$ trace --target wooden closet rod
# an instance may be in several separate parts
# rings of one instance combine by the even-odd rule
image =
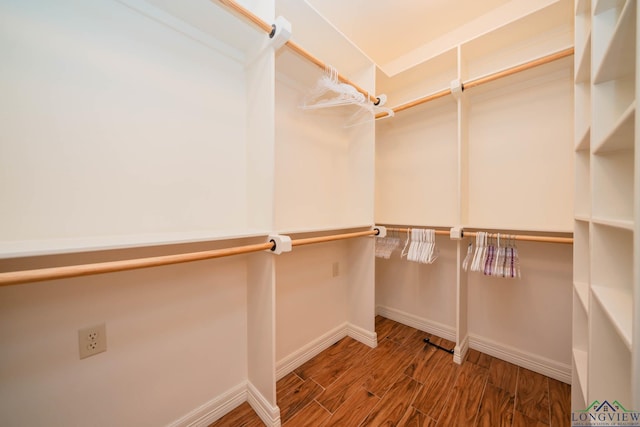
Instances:
[[[264,21],[259,17],[233,0],[214,0],[222,5],[236,14],[245,18],[250,22],[271,36],[272,36],[276,28]],[[289,48],[299,55],[311,62],[323,70],[327,70],[327,64],[322,61],[290,39],[286,44]],[[367,91],[338,72],[337,77],[340,82],[351,85],[359,92],[366,96],[372,102],[376,105],[380,102],[380,99],[372,95]]]
[[[143,258],[97,263],[28,270],[0,273],[0,286],[4,286],[51,280],[77,277],[116,272],[197,261],[270,250],[274,250],[275,242],[269,242],[229,248],[172,255]],[[292,246],[296,246],[333,241],[380,234],[378,229],[319,237],[292,240]]]
[[[574,54],[574,48],[573,47],[539,58],[517,66],[512,67],[502,71],[491,74],[490,75],[472,80],[463,84],[463,90],[469,89],[505,77],[527,70],[564,58]]]
[[[573,244],[573,238],[569,237],[544,236],[526,235],[516,235],[504,233],[505,236],[509,236],[519,241],[526,241],[550,243]],[[408,233],[412,228],[395,228],[387,227],[386,230],[391,232]],[[463,237],[476,237],[477,232],[471,232],[463,231]],[[436,230],[436,235],[450,235],[449,230]]]
[[[514,239],[520,241],[542,242],[547,243],[573,244],[573,238],[569,237],[542,236],[528,235],[513,235],[506,233],[503,235],[508,236]],[[465,232],[463,233],[463,237],[474,237],[478,234],[475,232]],[[493,234],[499,234],[497,233],[490,233]],[[499,233],[502,235],[503,233]]]
[[[408,233],[410,232],[411,228],[393,228],[387,227],[386,229],[387,231],[403,233]],[[451,231],[447,230],[435,230],[435,234],[438,235],[444,235],[449,236]],[[415,227],[413,228],[417,228],[419,227]]]
[[[465,90],[505,77],[542,65],[570,56],[574,54],[574,48],[573,47],[542,57],[520,65],[516,66],[482,77],[470,81],[462,84],[462,89]],[[451,89],[444,89],[444,90],[392,108],[395,113],[414,107],[451,94]],[[376,115],[375,118],[381,118],[388,115],[384,112]]]
[[[375,229],[371,230],[343,234],[328,236],[292,240],[292,247],[299,246],[310,244],[328,242],[333,241],[353,238],[367,236],[371,236],[379,234],[379,230]]]
[[[274,243],[268,242],[258,244],[214,250],[162,256],[88,264],[57,267],[39,269],[0,273],[0,286],[14,285],[42,281],[76,277],[131,270],[204,260],[268,250],[274,248]]]

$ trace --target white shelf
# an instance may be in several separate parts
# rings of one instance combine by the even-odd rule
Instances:
[[[41,240],[12,241],[0,242],[0,259],[85,252],[158,246],[206,242],[262,237],[266,238],[270,232],[265,230],[212,231],[184,232],[136,235],[103,236],[80,238]]]
[[[595,74],[594,83],[596,84],[615,79],[628,74],[632,74],[635,69],[635,55],[628,54],[635,51],[636,27],[634,22],[636,13],[636,1],[627,1],[623,9],[612,36],[606,48],[602,59]]]
[[[580,282],[574,282],[574,288],[586,313],[589,314],[589,287],[588,283]]]
[[[587,214],[575,214],[574,218],[577,222],[578,221],[586,223],[590,222],[591,220],[590,216]]]
[[[633,219],[634,181],[634,158],[633,151],[616,151],[604,153],[598,156],[592,156],[590,165],[592,181],[591,179],[591,212],[592,218],[599,218],[603,224],[621,228],[628,228],[629,222]]]
[[[596,285],[592,285],[592,290],[593,294],[603,308],[605,313],[624,342],[627,347],[631,350],[631,342],[633,307],[633,298],[631,293],[616,289]]]
[[[591,66],[591,36],[590,31],[586,38],[585,46],[582,47],[577,58],[576,65],[575,74],[574,78],[576,83],[582,83],[589,82],[591,77],[590,64]]]
[[[598,217],[592,217],[591,221],[595,224],[597,224],[629,231],[634,231],[634,222],[630,220],[610,219]]]
[[[622,150],[629,150],[634,148],[634,140],[636,101],[633,101],[604,137],[594,146],[594,153],[598,154]]]
[[[613,8],[620,7],[620,5],[624,4],[625,0],[596,0],[594,10],[594,15],[598,15],[605,11],[610,9]]]
[[[583,400],[587,402],[587,378],[588,356],[588,352],[576,349],[573,349],[573,357],[580,389],[582,393]]]
[[[352,231],[358,229],[371,228],[375,226],[374,224],[353,224],[351,225],[337,225],[324,227],[310,228],[302,228],[282,229],[277,231],[278,234],[287,235],[313,233],[340,232],[347,232]]]
[[[590,14],[590,2],[587,0],[576,0],[574,13],[577,17],[577,15],[586,14]]]
[[[590,237],[591,250],[590,263],[591,283],[613,289],[618,289],[625,293],[631,293],[633,281],[633,231],[592,222]]]
[[[579,220],[574,223],[574,236],[573,259],[573,272],[574,282],[579,283],[584,283],[588,284],[590,279],[590,254],[589,250],[590,232],[590,223],[588,219],[583,221]]]
[[[590,152],[586,150],[576,151],[574,168],[575,176],[574,217],[578,219],[588,220],[590,218],[591,208],[591,197],[589,189],[590,175],[590,158],[591,160]]]
[[[588,125],[583,132],[575,147],[575,151],[586,151],[590,149],[590,145],[591,127],[592,126]]]

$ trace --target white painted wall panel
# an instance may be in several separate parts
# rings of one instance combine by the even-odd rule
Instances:
[[[573,125],[573,97],[572,70],[569,58],[490,84],[469,90],[470,109],[469,128],[469,185],[468,216],[470,226],[481,228],[559,231],[571,231],[573,206]]]
[[[143,270],[0,288],[0,424],[9,426],[62,425],[129,425],[148,426],[167,425],[247,379],[246,258],[237,257]],[[77,329],[106,322],[107,352],[79,360]],[[59,262],[89,261],[92,255],[86,254],[79,260],[70,255],[59,258]],[[145,255],[145,250],[137,250],[124,256]]]
[[[54,2],[34,1],[0,3],[0,48],[4,57],[0,72],[0,114],[4,118],[0,134],[0,198],[4,210],[0,231],[3,240],[20,240],[232,229],[246,226],[245,113],[244,73],[242,66],[180,33],[115,1],[82,2],[69,0]]]
[[[276,81],[275,213],[275,225],[277,230],[297,230],[346,227],[372,223],[373,189],[373,122],[345,128],[350,118],[359,111],[358,107],[346,106],[316,110],[304,110],[300,108],[306,95],[312,90],[321,73],[312,69],[314,78],[310,79],[308,74],[303,84],[284,74],[278,73]],[[296,71],[309,71],[309,65],[284,56],[278,58],[278,69],[296,76]]]
[[[567,365],[571,365],[571,323],[572,291],[572,247],[568,245],[518,242],[519,257],[522,271],[522,279],[504,279],[485,276],[480,273],[469,273],[469,334],[514,348],[537,357],[541,357]]]
[[[280,255],[277,259],[276,284],[276,361],[281,361],[292,353],[313,342],[326,333],[348,321],[349,255],[346,241],[339,241],[314,245],[296,247],[294,252]],[[338,263],[339,274],[333,278],[333,263]]]
[[[375,218],[377,223],[404,224],[434,226],[451,226],[456,222],[458,197],[457,190],[457,112],[455,103],[450,97],[398,113],[396,117],[378,122],[376,130],[376,183]]]
[[[438,236],[436,244],[441,253],[434,264],[428,265],[412,262],[400,258],[400,250],[394,252],[389,260],[376,258],[376,305],[395,310],[441,325],[445,325],[453,330],[456,326],[456,243],[451,241],[447,238]]]

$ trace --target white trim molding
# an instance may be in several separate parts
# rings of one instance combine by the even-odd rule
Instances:
[[[454,362],[462,363],[469,348],[474,349],[497,358],[571,385],[571,365],[566,364],[531,353],[473,334],[469,334],[460,345],[454,348]],[[455,342],[456,337],[454,328],[440,323],[431,321],[390,307],[378,306],[375,312],[382,316],[406,325]]]
[[[271,405],[250,381],[248,384],[247,396],[247,400],[250,405],[265,424],[266,426],[273,427],[281,427],[280,411],[279,407]]]
[[[398,322],[415,328],[448,340],[455,342],[456,339],[455,328],[441,323],[428,320],[403,311],[384,306],[376,306],[376,314]]]
[[[377,335],[375,332],[371,332],[353,324],[349,323],[347,326],[347,335],[352,338],[372,348],[377,348]]]
[[[168,425],[168,427],[206,427],[228,413],[247,400],[247,382],[245,381],[235,386],[224,393],[212,399],[175,421]]]
[[[541,374],[571,385],[571,380],[572,374],[571,365],[565,364],[531,353],[519,350],[510,346],[495,342],[486,338],[471,334],[469,336],[469,347],[489,355]]]
[[[345,337],[348,336],[374,349],[377,345],[377,334],[364,329],[358,326],[346,322],[329,331],[323,335],[282,359],[276,363],[276,379],[278,380]]]
[[[346,322],[341,325],[328,332],[292,353],[276,363],[276,380],[280,379],[337,342],[341,339],[347,336],[348,325]]]
[[[468,352],[469,346],[469,337],[467,334],[460,345],[456,345],[454,349],[454,356],[453,358],[455,363],[460,364],[464,361]]]

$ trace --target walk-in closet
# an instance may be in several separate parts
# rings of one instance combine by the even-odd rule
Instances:
[[[0,0],[0,379],[0,426],[49,426],[372,425],[581,425],[606,413],[634,421],[640,413],[640,254],[636,97],[638,93],[638,9],[636,0],[345,1],[329,0]],[[455,399],[470,399],[466,411],[458,412]],[[492,399],[502,402],[502,414],[491,412]]]

